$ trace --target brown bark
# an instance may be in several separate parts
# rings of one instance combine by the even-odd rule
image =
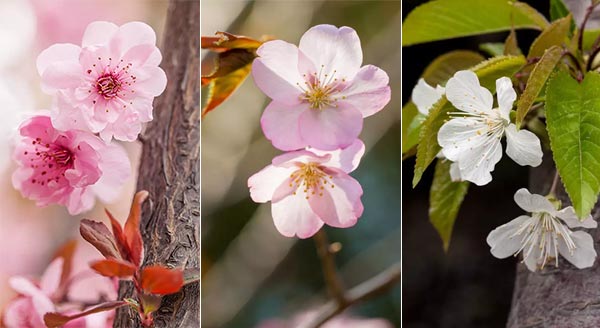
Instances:
[[[165,92],[155,100],[154,120],[148,124],[142,137],[143,147],[137,189],[149,191],[149,200],[143,206],[141,227],[145,248],[144,265],[159,264],[180,268],[199,268],[200,178],[199,174],[200,152],[200,74],[199,1],[172,0],[169,5],[167,23],[161,49],[163,53],[162,67],[166,72],[168,83]],[[181,292],[164,297],[160,308],[154,313],[155,327],[199,327],[199,286],[197,282],[184,287]],[[117,311],[114,327],[141,327],[137,313],[128,308],[122,308]],[[120,298],[133,296],[133,290],[131,282],[121,282],[119,293]]]
[[[580,270],[576,268],[563,258],[559,258],[559,269],[550,266],[538,273],[531,273],[522,262],[518,264],[512,305],[507,326],[511,328],[538,327],[552,328],[567,327],[600,327],[600,264],[598,259],[592,268]],[[532,169],[530,180],[530,192],[545,194],[549,191],[555,172],[550,153],[544,155],[545,160],[541,167]],[[556,194],[565,206],[570,204],[567,194],[559,182]],[[600,238],[599,229],[589,230],[594,239],[597,252]],[[593,219],[598,220],[600,206],[596,205],[592,211]]]

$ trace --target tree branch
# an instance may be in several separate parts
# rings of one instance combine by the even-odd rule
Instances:
[[[336,268],[334,256],[327,237],[323,229],[321,229],[313,236],[317,247],[317,252],[321,261],[323,273],[328,290],[332,298],[333,298],[340,304],[345,304],[346,302],[343,283]]]

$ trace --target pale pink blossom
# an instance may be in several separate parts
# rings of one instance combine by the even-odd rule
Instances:
[[[307,238],[313,235],[325,224],[335,227],[344,228],[354,226],[364,209],[360,198],[363,192],[360,184],[348,174],[354,170],[358,165],[365,149],[364,144],[357,138],[354,143],[342,150],[330,151],[321,151],[313,149],[300,150],[283,154],[274,158],[271,164],[249,178],[248,183],[250,190],[251,197],[255,202],[262,203],[271,201],[272,214],[276,228],[282,235],[290,237],[296,235],[301,238]]]
[[[91,133],[77,130],[59,131],[52,126],[49,116],[39,115],[26,120],[21,126],[19,130],[21,137],[15,148],[13,156],[18,166],[12,177],[13,185],[16,189],[20,190],[23,196],[36,201],[38,206],[45,206],[51,204],[60,204],[66,206],[70,214],[75,215],[91,209],[97,195],[103,202],[111,202],[119,195],[118,191],[130,174],[130,165],[129,160],[123,148],[115,143],[107,144]]]
[[[37,69],[42,78],[42,90],[55,96],[51,114],[53,125],[59,130],[82,129],[97,133],[106,141],[110,141],[113,137],[119,140],[133,141],[141,131],[142,123],[152,120],[153,99],[164,91],[167,80],[164,71],[158,66],[162,59],[160,51],[155,45],[156,37],[152,28],[141,22],[130,22],[119,27],[111,22],[92,22],[87,28],[84,34],[81,47],[73,44],[55,44],[43,51],[37,58]]]
[[[374,114],[382,109],[390,100],[389,77],[384,71],[372,65],[362,66],[362,51],[359,38],[355,30],[349,27],[338,28],[331,25],[318,25],[308,30],[302,37],[298,46],[279,40],[266,42],[257,50],[258,58],[253,61],[252,72],[255,83],[272,100],[263,113],[261,123],[264,134],[274,146],[282,150],[297,150],[308,146],[325,150],[333,150],[350,146],[362,130],[363,118]]]

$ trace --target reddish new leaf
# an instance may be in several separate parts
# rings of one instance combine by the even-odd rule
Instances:
[[[141,206],[148,196],[148,192],[144,190],[136,193],[133,200],[128,218],[124,227],[124,233],[130,253],[132,263],[139,267],[141,263],[143,248],[142,236],[140,230],[141,210]]]
[[[129,247],[126,239],[120,224],[109,211],[105,209],[106,214],[110,220],[114,238],[116,242],[119,251],[123,259],[131,261],[131,255],[130,257]]]
[[[141,287],[146,293],[162,295],[172,294],[178,292],[183,285],[183,271],[179,269],[171,269],[156,265],[154,266],[150,266],[143,269],[141,275]]]
[[[239,87],[249,74],[251,70],[251,65],[250,63],[245,66],[225,76],[213,79],[210,81],[208,95],[205,106],[203,107],[201,115],[203,117],[222,103],[232,95]]]
[[[63,245],[55,254],[53,258],[63,258],[63,263],[59,286],[61,289],[66,286],[67,281],[70,276],[72,268],[72,262],[75,250],[77,246],[77,240],[70,240]]]
[[[91,244],[103,255],[107,258],[113,258],[122,259],[116,243],[113,236],[106,226],[102,223],[86,219],[83,219],[80,224],[80,233],[83,238]]]
[[[44,322],[48,328],[52,328],[61,327],[70,321],[81,317],[95,313],[112,310],[128,304],[123,301],[113,301],[100,304],[83,312],[71,315],[66,315],[59,313],[51,312],[44,314]]]
[[[137,268],[131,263],[115,259],[106,259],[93,262],[89,266],[98,273],[104,276],[111,277],[125,278],[133,276]]]
[[[255,49],[259,47],[262,43],[262,42],[248,37],[235,35],[225,32],[217,32],[214,37],[207,37],[205,36],[201,37],[201,49],[209,49],[215,52],[223,52],[232,49]]]

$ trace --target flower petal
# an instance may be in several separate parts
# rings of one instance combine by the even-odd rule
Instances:
[[[286,151],[294,150],[306,147],[307,143],[300,135],[300,116],[309,108],[304,104],[298,104],[294,106],[290,106],[273,100],[265,109],[261,118],[261,126],[266,138],[270,140],[275,148]]]
[[[500,140],[498,138],[491,136],[472,149],[472,151],[466,152],[459,158],[458,162],[460,171],[460,175],[463,180],[470,181],[480,186],[484,185],[490,182],[492,179],[491,173],[502,156],[502,148]]]
[[[457,161],[460,156],[465,152],[470,150],[481,143],[484,138],[486,138],[485,132],[487,129],[487,125],[483,122],[481,122],[474,118],[468,117],[462,118],[454,118],[443,124],[438,133],[437,140],[442,149],[441,151],[446,158],[452,161]]]
[[[572,206],[569,206],[557,212],[556,211],[556,216],[563,220],[570,228],[575,228],[579,227],[588,228],[597,228],[597,222],[593,219],[592,215],[588,215],[585,220],[581,221],[576,214]]]
[[[265,43],[258,48],[257,53],[259,57],[254,60],[252,66],[252,74],[255,84],[270,98],[284,104],[291,105],[296,105],[301,101],[300,97],[303,92],[299,85],[304,85],[305,80],[299,69],[302,61],[306,61],[300,53],[298,49],[295,45],[279,40],[273,40]]]
[[[292,167],[281,167],[270,165],[268,165],[260,171],[251,176],[248,180],[248,186],[250,190],[250,195],[253,201],[259,203],[264,203],[271,200],[277,188],[283,183],[289,179],[290,175],[295,169]]]
[[[514,196],[514,200],[517,204],[520,207],[524,210],[531,213],[542,212],[553,214],[556,212],[556,209],[548,199],[540,195],[536,194],[532,194],[525,188],[521,188],[516,192]]]
[[[306,145],[323,150],[333,150],[347,147],[352,144],[361,132],[363,123],[363,116],[358,110],[346,104],[339,104],[338,108],[330,108],[323,110],[307,110],[300,116],[299,120],[300,134]]]
[[[505,120],[510,121],[509,113],[517,96],[515,91],[513,87],[512,81],[507,77],[503,77],[496,80],[496,89],[499,108],[502,116]]]
[[[451,177],[451,181],[456,182],[463,181],[460,175],[460,169],[458,163],[454,162],[452,163],[451,163],[449,171]]]
[[[296,168],[298,163],[307,163],[312,162],[321,164],[328,162],[331,156],[328,152],[322,155],[318,155],[311,150],[300,150],[292,152],[288,152],[275,157],[272,161],[272,164],[276,166],[287,167],[292,167]]]
[[[338,168],[347,173],[354,171],[358,166],[362,157],[365,152],[365,145],[360,139],[356,139],[351,145],[343,149],[339,149],[332,151],[324,151],[312,148],[309,149],[309,151],[322,156],[329,154],[331,157],[325,164],[326,166]]]
[[[125,53],[131,48],[138,45],[147,44],[156,45],[156,35],[153,29],[145,23],[137,21],[132,22],[120,26],[110,39],[109,46],[111,52],[121,55]]]
[[[445,92],[445,88],[438,86],[435,88],[431,87],[423,78],[420,78],[417,84],[413,89],[412,94],[412,102],[416,105],[419,112],[424,115],[428,115],[430,110],[433,105],[441,99]]]
[[[362,113],[363,117],[367,117],[376,113],[385,107],[389,103],[391,96],[391,91],[389,85],[389,78],[386,72],[372,65],[366,65],[360,69],[348,87],[341,91],[337,97],[339,102],[345,102],[349,103],[356,108]]]
[[[321,195],[311,195],[308,201],[314,212],[327,224],[334,227],[344,228],[354,226],[358,218],[362,215],[363,207],[360,198],[363,193],[361,185],[353,178],[340,170],[331,168],[327,168],[327,173],[331,174],[332,180],[332,184],[323,185],[324,189]]]
[[[513,255],[520,249],[522,237],[521,235],[515,235],[516,231],[527,221],[532,218],[526,215],[522,215],[505,224],[498,227],[489,233],[486,240],[487,244],[491,247],[490,253],[497,258],[503,259]]]
[[[73,44],[63,43],[65,44],[55,44],[44,50],[40,54],[37,58],[36,62],[36,66],[39,74],[42,76],[47,67],[57,62],[70,62],[74,63],[78,62],[81,51],[80,47]]]
[[[76,62],[57,62],[45,68],[41,81],[42,91],[46,93],[51,94],[61,89],[75,88],[80,85],[82,76],[82,70],[80,64]]]
[[[478,114],[482,112],[491,114],[493,105],[493,97],[490,91],[485,88],[481,87],[477,75],[471,71],[459,71],[451,78],[449,80],[446,85],[446,96],[453,106],[463,111]]]
[[[299,44],[299,48],[318,68],[322,67],[324,73],[331,75],[335,69],[335,76],[340,80],[344,79],[349,80],[353,78],[359,70],[362,63],[362,51],[359,37],[354,29],[345,26],[338,29],[336,26],[324,24],[315,26],[309,29],[302,37]]]
[[[99,164],[100,170],[104,173],[98,181],[97,183],[92,186],[95,195],[99,197],[103,202],[108,203],[114,202],[121,193],[122,186],[132,176],[130,161],[124,148],[119,143],[111,143],[103,147],[101,154],[101,160]]]
[[[532,272],[534,272],[538,270],[541,265],[541,252],[540,247],[536,247],[534,246],[531,251],[528,255],[528,257],[526,253],[523,253],[524,259],[523,257],[523,261],[527,268]],[[550,252],[554,254],[554,248],[550,248]]]
[[[287,237],[292,237],[296,234],[300,239],[308,238],[315,234],[324,224],[314,212],[309,205],[303,194],[289,196],[277,202],[272,204],[272,214],[275,226],[280,233]]]
[[[91,23],[87,26],[83,36],[82,42],[82,46],[85,47],[95,45],[107,45],[110,39],[117,31],[119,27],[113,23],[108,22],[104,21],[96,21]]]
[[[539,138],[533,133],[524,129],[517,131],[515,124],[511,124],[505,129],[507,140],[507,145],[506,154],[510,157],[517,163],[522,166],[528,165],[534,167],[541,165],[543,154]]]
[[[60,257],[54,260],[49,264],[41,278],[40,285],[41,290],[47,295],[51,295],[56,292],[59,287],[62,270],[64,259]]]
[[[558,245],[559,253],[576,267],[580,269],[587,268],[593,266],[597,254],[594,248],[594,244],[593,239],[589,233],[582,231],[576,231],[571,234],[571,236],[576,246],[572,253],[568,249],[563,238],[559,238]]]

